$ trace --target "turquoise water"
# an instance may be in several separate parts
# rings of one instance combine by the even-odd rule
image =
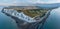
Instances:
[[[1,9],[4,7],[0,7],[0,29],[17,29],[17,25],[14,20],[10,17],[7,16],[1,12]]]
[[[47,19],[45,23],[43,28],[46,29],[60,29],[60,8],[58,8],[53,10],[52,10],[49,17]]]
[[[60,29],[60,8],[59,8],[52,10],[49,17],[47,19],[43,27],[45,29]],[[17,29],[17,26],[15,22],[12,18],[7,16],[1,12],[1,8],[3,7],[0,7],[0,29]]]

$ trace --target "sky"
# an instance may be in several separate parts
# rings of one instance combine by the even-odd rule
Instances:
[[[57,3],[60,3],[60,0],[0,0],[0,5],[6,5],[4,6],[13,5],[19,5],[30,4],[40,3],[45,4]]]

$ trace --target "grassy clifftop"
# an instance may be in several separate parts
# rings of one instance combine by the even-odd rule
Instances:
[[[45,13],[49,10],[47,9],[42,8],[44,9],[42,9],[35,6],[11,6],[9,7],[5,7],[5,9],[13,9],[17,11],[18,12],[22,12],[27,15],[31,17],[34,17],[38,15],[41,17],[44,15],[45,15]]]
[[[23,13],[31,17],[34,17],[38,15],[41,17],[44,15],[45,15],[45,13],[49,10],[36,10],[38,9],[34,10],[33,9],[31,10],[22,10],[22,12],[25,12]]]

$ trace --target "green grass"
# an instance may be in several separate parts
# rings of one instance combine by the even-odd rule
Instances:
[[[31,17],[36,17],[34,16],[40,15],[41,18],[48,10],[22,10],[22,12],[25,12],[23,13]]]

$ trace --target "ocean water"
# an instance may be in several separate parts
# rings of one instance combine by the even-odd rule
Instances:
[[[10,17],[7,16],[3,13],[1,11],[3,7],[0,7],[0,29],[17,29],[17,24],[15,22],[15,20],[14,20]]]
[[[60,7],[56,9],[54,9],[52,10],[49,17],[47,19],[43,27],[45,29],[60,29]]]
[[[60,8],[56,8],[58,9],[53,9],[50,14],[45,23],[43,26],[43,29],[60,29]],[[15,22],[15,20],[14,20],[10,17],[7,16],[3,13],[1,11],[3,7],[0,7],[0,29],[17,29],[17,24]]]

